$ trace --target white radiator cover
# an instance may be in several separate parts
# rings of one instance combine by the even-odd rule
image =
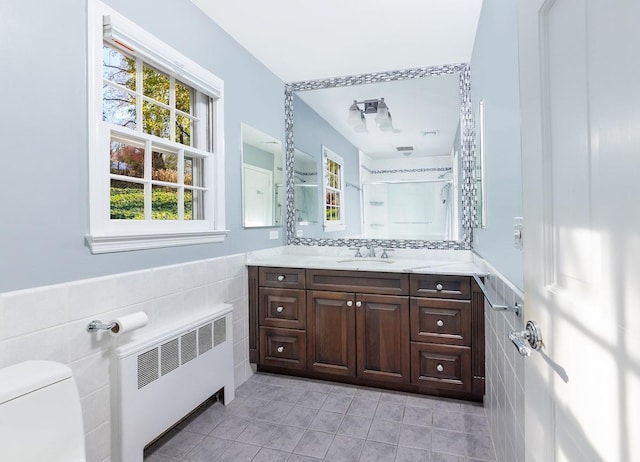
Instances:
[[[175,424],[220,389],[224,388],[224,405],[228,404],[234,397],[233,338],[232,305],[224,304],[207,311],[206,315],[166,329],[154,331],[113,350],[111,378],[112,402],[112,462],[142,462],[144,447]]]

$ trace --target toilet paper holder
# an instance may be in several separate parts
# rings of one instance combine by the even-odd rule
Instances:
[[[110,331],[114,327],[116,326],[116,321],[112,321],[106,324],[99,320],[93,320],[88,324],[87,328],[87,332],[91,333],[95,332],[99,330],[106,330]]]

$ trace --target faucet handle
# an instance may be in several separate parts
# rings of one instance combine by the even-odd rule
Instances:
[[[355,250],[356,252],[354,256],[355,258],[359,258],[363,256],[362,255],[360,251],[360,247],[350,247],[349,250]]]
[[[383,246],[382,251],[382,255],[381,253],[380,258],[389,258],[389,256],[387,253],[387,252],[391,252],[395,250],[396,249],[388,248],[384,248]]]

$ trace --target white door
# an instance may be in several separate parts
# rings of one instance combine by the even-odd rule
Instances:
[[[243,168],[243,195],[244,227],[273,226],[273,173],[268,170],[253,166],[246,163]]]
[[[518,7],[523,151],[525,319],[538,321],[545,347],[525,360],[525,428],[527,461],[575,461],[640,462],[640,0],[518,0]]]

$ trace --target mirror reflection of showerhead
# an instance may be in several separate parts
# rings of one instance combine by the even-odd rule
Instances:
[[[295,175],[295,179],[302,183],[306,183],[306,179],[305,181],[300,175]]]

